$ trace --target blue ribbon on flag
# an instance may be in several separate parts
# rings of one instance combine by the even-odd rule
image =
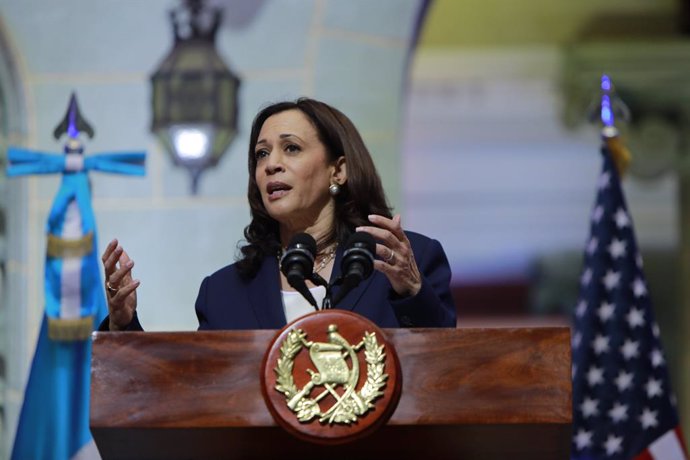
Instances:
[[[81,317],[94,316],[99,305],[103,304],[101,282],[97,256],[95,252],[97,245],[95,219],[92,207],[87,172],[91,170],[119,174],[143,176],[145,172],[144,164],[145,152],[104,153],[87,156],[80,154],[69,154],[78,159],[76,170],[70,170],[73,166],[67,163],[69,155],[48,154],[21,148],[11,147],[8,151],[9,166],[6,173],[10,177],[33,174],[63,173],[62,183],[53,202],[47,224],[47,233],[58,237],[62,234],[67,210],[70,203],[76,202],[81,218],[82,235],[93,234],[92,250],[82,258],[80,281]],[[45,274],[46,314],[52,318],[61,318],[63,258],[49,256],[46,261]]]

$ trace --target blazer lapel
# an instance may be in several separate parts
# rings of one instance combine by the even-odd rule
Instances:
[[[254,311],[260,327],[270,329],[279,329],[286,325],[286,320],[282,304],[280,289],[281,284],[279,274],[278,263],[275,257],[267,256],[266,255],[257,274],[250,282],[248,287],[250,302]]]
[[[347,310],[353,310],[372,281],[376,273],[372,273],[370,277],[364,280],[355,288],[346,295],[338,304],[335,308]],[[339,244],[336,254],[334,265],[329,283],[331,283],[341,275],[341,263],[344,250],[342,246]],[[338,292],[337,290],[332,294],[334,295]]]

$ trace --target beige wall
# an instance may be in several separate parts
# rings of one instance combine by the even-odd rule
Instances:
[[[20,78],[17,89],[23,93],[23,112],[12,113],[26,125],[26,147],[59,153],[63,146],[51,138],[52,130],[64,114],[71,90],[77,92],[83,114],[95,128],[96,138],[86,142],[87,153],[145,149],[148,154],[146,178],[134,178],[92,173],[93,201],[99,232],[99,253],[113,237],[118,237],[136,261],[135,276],[142,280],[139,295],[141,320],[147,330],[188,330],[197,328],[193,307],[200,279],[234,260],[236,246],[249,217],[246,201],[246,159],[248,130],[254,114],[266,103],[306,95],[329,101],[350,116],[361,131],[370,148],[392,202],[399,206],[399,121],[408,46],[420,1],[352,1],[304,0],[224,1],[230,19],[216,38],[219,52],[241,79],[239,135],[217,168],[202,177],[199,197],[188,196],[189,182],[186,172],[174,167],[150,134],[150,92],[148,78],[173,43],[166,12],[179,3],[173,0],[69,0],[58,2],[0,0],[0,12],[10,60]],[[44,224],[60,179],[56,175],[7,180],[8,193],[15,197],[11,214],[16,230],[8,244],[15,248],[8,261],[11,279],[2,336],[6,345],[2,351],[8,361],[6,391],[2,391],[5,412],[4,443],[0,452],[9,452],[43,309],[43,264],[45,248]]]

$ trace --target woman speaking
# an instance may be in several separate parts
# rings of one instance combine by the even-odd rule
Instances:
[[[369,152],[353,123],[342,112],[322,102],[304,97],[294,102],[283,102],[268,106],[258,113],[252,125],[248,159],[249,174],[248,197],[252,219],[244,231],[246,242],[237,261],[204,278],[195,304],[200,329],[279,329],[289,322],[314,310],[311,304],[289,284],[286,277],[280,270],[280,258],[295,235],[307,232],[317,242],[313,271],[327,281],[339,277],[345,243],[354,232],[367,232],[377,241],[375,248],[374,273],[345,295],[336,307],[350,310],[370,319],[380,327],[455,327],[455,308],[449,287],[451,273],[446,256],[439,242],[416,233],[403,231],[399,215],[392,216],[380,180]],[[132,278],[133,262],[117,240],[112,240],[103,253],[109,316],[101,325],[101,330],[142,330],[136,314],[138,281]],[[307,281],[307,287],[319,304],[326,295],[326,288]]]

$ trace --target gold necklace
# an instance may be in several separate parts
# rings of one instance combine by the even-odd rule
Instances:
[[[335,255],[336,244],[333,244],[327,253],[323,255],[322,260],[319,262],[318,266],[314,268],[314,273],[318,273],[326,267],[334,257]]]

